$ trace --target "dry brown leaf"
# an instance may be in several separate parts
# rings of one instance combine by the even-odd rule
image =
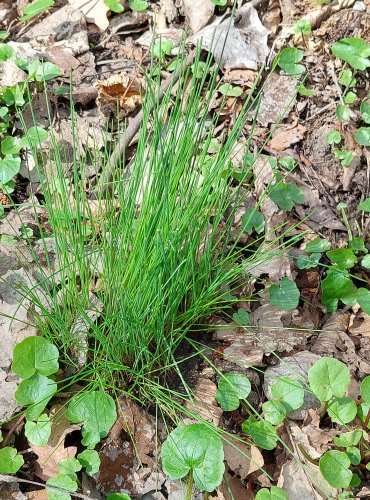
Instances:
[[[69,3],[74,9],[79,10],[84,14],[87,21],[95,24],[103,31],[107,29],[109,25],[109,22],[107,18],[107,14],[110,9],[105,3],[104,0],[68,0]]]
[[[288,460],[283,466],[278,481],[277,486],[284,489],[287,493],[289,498],[295,499],[314,500],[325,500],[318,492],[316,492],[302,465],[298,464],[296,460]]]
[[[265,85],[257,119],[261,125],[266,126],[271,123],[278,123],[282,118],[282,112],[288,113],[295,103],[295,89],[297,85],[297,80],[289,76],[273,73],[268,79]]]
[[[216,426],[219,426],[223,412],[219,406],[215,398],[217,387],[212,381],[206,378],[202,378],[197,383],[193,390],[193,403],[189,402],[186,402],[185,407],[205,420],[212,423]]]
[[[100,81],[96,83],[98,90],[98,94],[97,103],[100,110],[104,115],[104,105],[108,105],[109,109],[114,112],[117,111],[117,108],[123,111],[123,117],[135,110],[142,102],[142,95],[145,88],[145,79],[123,72],[122,73],[114,75],[104,81]]]
[[[45,480],[45,481],[59,473],[58,464],[63,458],[74,458],[77,452],[77,446],[64,447],[65,436],[75,430],[79,430],[82,426],[78,425],[72,425],[66,417],[64,413],[65,407],[57,405],[51,409],[50,414],[52,421],[51,435],[46,446],[42,446],[30,445],[30,446],[34,453],[38,455],[38,458],[35,462],[35,474],[41,479]]]
[[[243,480],[249,475],[263,467],[264,461],[262,454],[258,448],[254,446],[251,446],[237,439],[228,436],[224,441],[224,452],[225,460],[231,470]]]
[[[194,0],[183,0],[183,8],[185,12],[187,22],[189,25],[193,33],[197,32],[207,24],[213,15],[215,6],[210,0],[198,0],[196,8],[194,8]]]
[[[289,148],[290,146],[299,142],[303,139],[306,129],[303,125],[298,124],[292,128],[278,128],[276,132],[273,135],[272,139],[269,141],[268,145],[272,150],[277,151],[283,151]]]

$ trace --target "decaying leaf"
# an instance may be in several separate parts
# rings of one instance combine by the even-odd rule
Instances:
[[[207,25],[212,16],[214,12],[215,4],[210,0],[201,0],[197,2],[196,8],[194,8],[194,4],[193,0],[183,0],[183,6],[186,16],[187,21],[193,33],[197,32],[202,28]]]
[[[249,475],[256,471],[264,465],[264,461],[261,451],[255,446],[250,446],[241,441],[228,436],[224,442],[224,450],[225,460],[231,470],[243,480]]]
[[[93,23],[97,25],[101,30],[101,31],[105,31],[109,26],[109,22],[107,18],[107,14],[110,9],[104,1],[105,0],[68,0],[69,3],[74,9],[79,10],[84,14],[87,22]]]
[[[232,17],[220,18],[216,19],[212,24],[201,30],[190,38],[190,41],[195,44],[200,41],[202,48],[212,52],[217,62],[220,62],[221,66],[226,69],[237,68],[257,69],[259,63],[265,62],[269,52],[267,41],[268,31],[262,24],[254,7],[249,2],[235,13],[235,22]]]
[[[212,423],[216,426],[219,426],[223,411],[218,404],[215,398],[217,387],[212,381],[206,378],[200,378],[193,390],[193,404],[189,402],[185,403],[185,407],[205,420]]]
[[[98,88],[98,95],[97,102],[101,112],[105,113],[105,106],[107,105],[112,112],[116,112],[118,109],[122,111],[122,117],[124,117],[136,109],[142,102],[143,93],[145,89],[145,79],[123,72],[119,74],[113,75],[106,80],[97,82],[96,85]]]
[[[50,437],[47,446],[38,446],[30,444],[30,446],[38,458],[35,463],[35,474],[41,479],[45,480],[45,481],[59,473],[58,464],[62,459],[75,457],[77,452],[77,446],[64,447],[64,442],[67,435],[68,434],[75,430],[79,430],[81,427],[80,425],[70,424],[69,420],[64,416],[65,407],[56,404],[50,411],[50,415],[52,423],[52,428]]]
[[[278,123],[283,118],[282,113],[287,114],[296,102],[295,91],[297,84],[297,80],[291,76],[276,74],[278,73],[274,73],[269,76],[264,89],[257,118],[258,122],[265,126],[271,123]]]
[[[272,150],[277,151],[283,151],[287,149],[294,144],[298,143],[303,139],[306,128],[299,124],[293,127],[279,127],[273,135],[272,139],[269,141],[268,145]]]

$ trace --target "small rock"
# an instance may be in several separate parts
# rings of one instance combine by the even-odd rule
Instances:
[[[294,380],[297,380],[301,382],[307,381],[308,369],[321,357],[308,351],[303,351],[292,356],[284,358],[274,367],[270,367],[265,371],[264,378],[264,384],[263,386],[265,394],[268,399],[274,399],[270,388],[277,380],[279,378],[283,376],[288,376]],[[289,418],[293,420],[303,420],[307,409],[316,409],[321,407],[320,401],[312,394],[306,391],[305,392],[303,405],[298,409],[288,414]]]

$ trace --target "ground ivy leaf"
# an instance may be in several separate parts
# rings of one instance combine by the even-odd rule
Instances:
[[[76,472],[80,471],[82,468],[80,461],[75,458],[67,457],[69,458],[62,459],[58,464],[59,473],[69,475],[74,480],[76,476]]]
[[[308,371],[308,380],[311,389],[320,401],[329,401],[334,396],[343,397],[350,383],[350,375],[348,367],[342,362],[334,358],[322,357],[311,366]]]
[[[291,379],[287,375],[279,378],[274,383],[271,388],[272,394],[275,398],[282,402],[286,409],[287,413],[288,413],[301,407],[303,403],[304,397],[304,389],[302,385],[299,381]]]
[[[352,421],[356,417],[357,411],[357,406],[354,400],[348,397],[344,396],[345,397],[334,397],[329,401],[327,411],[329,416],[333,422],[343,425],[348,423]]]
[[[12,371],[24,379],[27,379],[36,373],[47,376],[57,372],[59,368],[58,360],[59,354],[57,347],[44,338],[37,336],[29,336],[14,347],[13,356]]]
[[[313,253],[310,255],[299,255],[296,259],[296,265],[298,269],[309,269],[313,268],[317,266],[323,254],[319,253]]]
[[[255,497],[255,500],[288,500],[288,496],[287,492],[280,488],[272,485],[271,489],[263,488],[258,491]]]
[[[283,278],[278,285],[274,284],[270,286],[269,291],[270,299],[270,303],[276,306],[277,308],[287,310],[296,308],[299,302],[300,294],[295,282],[287,278]]]
[[[243,309],[238,309],[238,311],[232,315],[235,322],[239,323],[241,325],[248,325],[250,322],[250,318],[248,312]]]
[[[359,449],[353,446],[347,448],[346,453],[351,462],[351,464],[356,466],[357,465],[361,462],[361,454]]]
[[[24,465],[24,460],[22,456],[17,454],[17,449],[10,447],[5,447],[0,449],[0,474],[14,474]]]
[[[311,253],[321,253],[330,250],[331,246],[331,244],[328,240],[320,238],[315,238],[315,239],[311,241],[306,245],[305,250],[306,252]]]
[[[36,422],[30,421],[25,422],[25,435],[30,443],[39,446],[46,446],[51,433],[51,423],[50,419],[47,414],[43,414],[39,416]]]
[[[282,210],[286,211],[290,211],[294,207],[295,203],[300,204],[304,203],[304,196],[303,191],[296,186],[292,184],[281,182],[280,182],[272,186],[271,187],[268,195],[273,202]]]
[[[287,74],[292,75],[299,75],[305,72],[305,67],[301,64],[297,64],[303,59],[304,53],[302,50],[293,47],[289,47],[284,49],[278,54],[277,59],[278,64]]]
[[[221,484],[224,471],[224,465],[223,461],[224,457],[223,446],[220,437],[205,424],[192,424],[185,426],[179,426],[171,432],[162,446],[161,454],[164,473],[174,480],[184,478],[192,469],[194,480],[200,491],[205,491],[212,492],[215,488]]]
[[[78,487],[77,481],[66,474],[59,474],[53,477],[46,481],[46,486],[53,486],[67,490],[72,492],[77,491]],[[48,497],[57,500],[64,500],[64,498],[70,497],[67,492],[61,492],[47,488],[48,493]],[[58,495],[67,495],[69,496],[60,496]],[[52,497],[49,494],[53,493]]]
[[[222,95],[230,97],[238,97],[242,95],[243,91],[244,90],[240,87],[231,85],[230,83],[225,83],[218,88],[218,90]]]
[[[82,445],[93,448],[103,437],[106,437],[110,429],[113,425],[117,417],[115,404],[113,398],[109,395],[100,391],[94,391],[78,395],[73,397],[69,403],[66,415],[69,420],[74,423],[83,423],[82,434],[84,438],[82,441]]]
[[[333,45],[331,51],[338,57],[346,62],[355,69],[363,71],[370,66],[370,62],[369,58],[370,52],[370,45],[364,40],[360,38],[353,37],[349,38],[345,38],[340,40]]]
[[[334,444],[339,447],[344,447],[346,448],[352,446],[356,446],[359,442],[363,435],[364,431],[361,429],[357,429],[355,430],[343,433],[339,436],[338,437],[334,437]]]
[[[255,420],[254,417],[250,417],[242,423],[242,431],[251,436],[257,446],[267,450],[271,450],[275,448],[277,444],[278,438],[275,428],[268,422],[264,420]]]
[[[319,465],[321,473],[327,482],[334,488],[345,488],[349,486],[352,478],[352,473],[349,469],[351,462],[347,455],[343,452],[335,450],[332,450],[327,452],[320,458]]]
[[[227,373],[220,379],[216,393],[216,399],[224,411],[232,411],[237,409],[240,403],[240,399],[244,399],[247,398],[251,390],[251,384],[247,377],[243,374],[231,373]]]
[[[364,402],[365,402],[370,405],[370,375],[366,377],[365,377],[361,384],[360,389],[361,396]]]
[[[370,212],[370,197],[361,202],[358,206],[358,210],[364,211],[366,212]]]
[[[366,314],[370,314],[370,292],[368,289],[364,288],[359,288],[358,290],[357,297],[357,301],[360,306],[362,309]]]
[[[263,403],[262,408],[264,413],[264,417],[267,421],[273,425],[278,425],[283,422],[286,416],[286,409],[283,403],[279,400],[271,400]]]
[[[22,381],[15,392],[15,398],[20,405],[33,405],[26,409],[27,420],[36,420],[39,416],[51,398],[57,390],[57,386],[56,382],[45,376],[38,373],[35,373],[32,377]]]
[[[350,277],[349,276],[347,271],[332,267],[328,270],[326,278],[322,282],[321,288],[322,290],[322,295],[321,302],[326,307],[328,312],[333,312],[337,310],[339,300],[348,305],[355,305],[357,302],[357,290]]]
[[[253,208],[248,208],[242,218],[242,223],[244,230],[251,236],[254,228],[258,235],[263,232],[265,226],[265,222],[263,214],[259,211],[252,207]]]
[[[88,474],[92,476],[92,475],[96,474],[99,470],[101,461],[100,462],[99,453],[95,450],[84,450],[84,451],[77,455],[77,458]]]
[[[21,159],[17,156],[7,155],[2,159],[0,161],[0,182],[5,184],[11,180],[19,173],[21,163]]]
[[[357,258],[352,249],[346,248],[339,248],[334,250],[330,250],[326,252],[327,257],[341,269],[349,269],[353,267],[357,262]]]

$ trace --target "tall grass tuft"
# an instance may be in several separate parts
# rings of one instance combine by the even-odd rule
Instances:
[[[48,152],[35,154],[43,194],[42,203],[48,213],[49,235],[40,225],[41,243],[46,253],[47,267],[39,265],[39,281],[37,287],[28,291],[36,305],[35,322],[40,331],[58,346],[70,371],[93,383],[130,388],[148,396],[148,387],[144,388],[145,380],[158,376],[167,367],[174,366],[176,350],[192,328],[213,312],[229,306],[229,291],[248,278],[245,270],[269,257],[268,252],[248,251],[238,242],[243,228],[236,236],[233,227],[236,209],[253,187],[251,164],[244,158],[242,172],[237,181],[227,172],[252,109],[256,109],[256,90],[252,89],[228,136],[224,137],[219,151],[210,158],[207,152],[216,131],[225,100],[221,104],[219,111],[212,109],[218,84],[216,71],[211,71],[210,60],[200,69],[198,54],[191,71],[180,58],[181,74],[177,83],[169,87],[160,100],[160,78],[148,78],[143,105],[143,119],[134,156],[130,159],[123,157],[107,187],[98,190],[90,168],[95,165],[96,173],[108,163],[112,147],[108,135],[102,151],[96,144],[88,154],[80,150],[76,117],[72,109],[72,135],[74,139],[72,168],[66,173],[61,147],[53,134]],[[51,241],[55,247],[55,263],[50,252]],[[249,145],[252,137],[246,137]],[[44,294],[35,291],[42,288]]]

